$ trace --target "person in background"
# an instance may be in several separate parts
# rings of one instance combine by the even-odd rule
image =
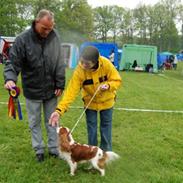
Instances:
[[[43,106],[44,119],[44,123],[47,131],[48,139],[48,147],[49,155],[54,157],[58,157],[57,142],[57,138],[56,129],[49,125],[48,121],[51,114],[54,110],[57,104],[57,97],[61,95],[65,85],[65,67],[63,62],[61,59],[61,54],[60,39],[57,32],[54,29],[54,14],[48,10],[42,9],[38,14],[32,24],[31,28],[18,35],[11,49],[10,54],[10,60],[6,62],[4,70],[5,88],[9,90],[16,86],[18,74],[21,73],[21,76],[23,91],[26,101],[26,107],[28,115],[29,125],[31,130],[32,140],[32,145],[35,152],[37,161],[40,162],[44,161],[44,157],[45,145],[44,145],[41,127],[41,118],[42,108]]]
[[[74,100],[78,94],[81,89],[82,93],[82,98],[85,108],[89,103],[89,105],[85,112],[86,114],[86,118],[88,137],[88,144],[98,146],[97,135],[97,114],[100,113],[100,131],[101,141],[100,146],[103,150],[108,151],[112,150],[112,122],[113,106],[115,102],[116,96],[116,91],[121,83],[121,78],[118,72],[113,65],[107,58],[100,56],[97,47],[89,46],[85,47],[81,54],[79,63],[73,74],[62,99],[57,106],[55,110],[52,114],[50,118],[50,124],[53,126],[57,126],[59,122],[60,117],[64,115],[67,110],[69,106]],[[97,90],[97,92],[95,96],[91,102],[91,100],[94,95]]]
[[[151,73],[153,73],[153,64],[149,63],[148,63],[145,68],[145,71]]]
[[[138,66],[137,61],[138,60],[134,60],[133,64],[132,65],[132,69],[134,69]]]
[[[176,55],[174,55],[173,67],[175,71],[177,68],[177,66],[178,60]]]
[[[110,60],[113,65],[114,65],[114,49],[112,49],[110,54],[109,57]]]

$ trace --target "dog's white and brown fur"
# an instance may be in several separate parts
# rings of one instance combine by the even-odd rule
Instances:
[[[101,176],[104,176],[105,174],[105,165],[109,162],[111,161],[119,158],[119,155],[111,151],[107,151],[107,152],[104,151],[100,148],[96,146],[92,146],[83,144],[84,145],[75,142],[71,134],[69,129],[66,127],[59,127],[57,128],[59,147],[59,152],[60,156],[66,160],[70,167],[70,174],[73,175],[74,175],[77,168],[77,164],[80,162],[90,162],[92,166],[100,172]]]

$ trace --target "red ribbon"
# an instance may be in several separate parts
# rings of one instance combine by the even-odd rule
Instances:
[[[10,94],[8,105],[8,116],[12,118],[21,120],[23,119],[22,116],[21,107],[19,102],[18,97],[20,93],[20,88],[16,87],[14,87],[10,90],[9,91],[9,96]]]

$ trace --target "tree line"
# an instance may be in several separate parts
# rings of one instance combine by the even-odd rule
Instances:
[[[153,6],[149,5],[139,4],[133,9],[129,9],[117,6],[105,6],[93,8],[87,3],[87,0],[32,0],[0,0],[0,36],[15,36],[30,26],[33,19],[40,9],[45,8],[53,11],[55,15],[56,27],[60,34],[63,42],[68,42],[80,44],[85,41],[112,42],[117,43],[119,47],[126,43],[136,44],[155,45],[158,47],[159,51],[165,51],[178,52],[183,49],[183,5],[180,0],[161,0]]]

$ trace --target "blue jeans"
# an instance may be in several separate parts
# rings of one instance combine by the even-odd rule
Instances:
[[[100,115],[100,133],[101,139],[100,148],[104,150],[105,151],[112,151],[112,118],[113,108],[108,109],[99,111]],[[97,117],[98,111],[94,110],[88,109],[86,111],[86,117],[88,136],[88,144],[97,146],[98,145],[97,134]]]

